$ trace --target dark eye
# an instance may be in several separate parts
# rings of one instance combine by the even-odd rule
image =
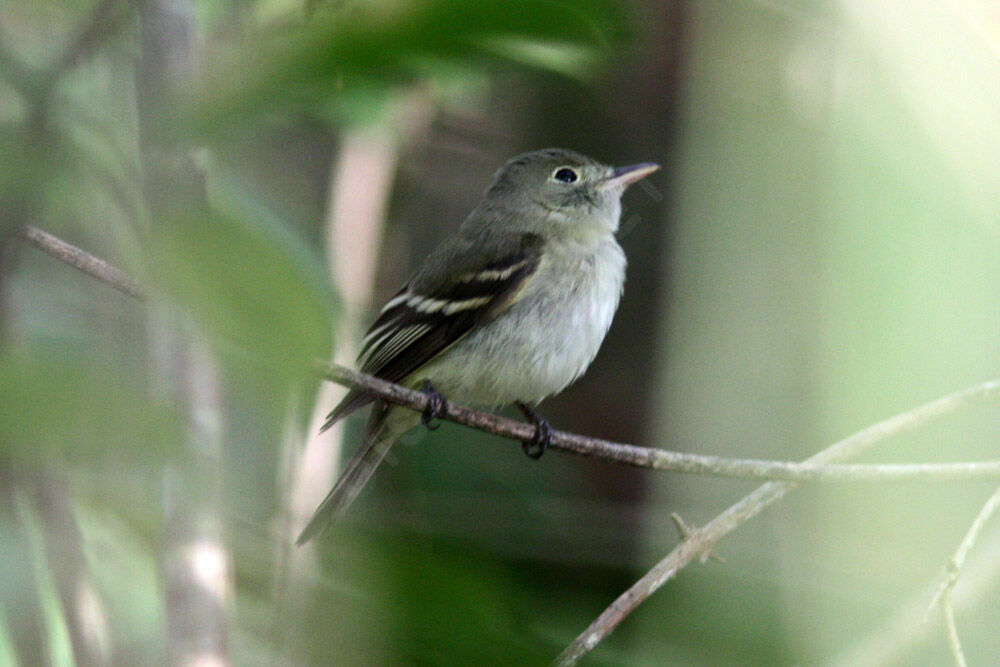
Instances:
[[[559,167],[553,174],[553,178],[558,181],[566,183],[572,183],[578,180],[578,176],[577,172],[570,168],[566,167]]]

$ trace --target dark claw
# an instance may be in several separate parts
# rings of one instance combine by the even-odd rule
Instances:
[[[554,431],[550,424],[529,406],[521,402],[515,403],[525,416],[535,427],[535,431],[530,441],[522,443],[522,449],[528,457],[537,460],[543,455],[551,443],[552,438]]]
[[[447,402],[443,394],[442,394],[435,389],[429,380],[425,380],[420,391],[427,396],[428,400],[427,404],[421,416],[421,423],[429,430],[436,430],[440,425],[440,421],[434,421],[440,419],[446,410],[447,406]]]

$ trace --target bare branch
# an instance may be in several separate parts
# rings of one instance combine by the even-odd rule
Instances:
[[[1000,478],[1000,460],[932,464],[860,465],[824,465],[821,461],[791,462],[730,458],[686,453],[613,442],[557,430],[552,437],[552,449],[634,466],[674,472],[734,478],[797,482],[812,481],[837,482],[925,481],[930,482],[993,479]],[[934,406],[944,414],[964,405],[991,400],[1000,395],[1000,380],[993,380],[956,393],[910,412],[892,418],[863,431],[842,443],[861,450],[873,443],[915,428],[936,417],[937,413],[928,413],[924,410]],[[101,259],[35,227],[29,226],[25,228],[25,237],[46,253],[136,298],[144,299],[144,291],[135,279]],[[422,412],[426,407],[427,397],[423,393],[337,365],[328,366],[323,364],[319,373],[326,379],[344,386],[365,391],[390,402]],[[534,426],[494,414],[483,412],[449,402],[441,418],[479,430],[524,442],[529,441],[534,435]]]
[[[879,623],[867,624],[862,635],[843,643],[834,654],[824,659],[823,664],[833,667],[853,667],[860,664],[871,665],[908,664],[920,661],[913,659],[932,642],[938,642],[939,625],[928,622],[928,587],[920,587]],[[995,600],[995,592],[1000,581],[1000,531],[987,531],[981,536],[962,573],[962,585],[953,590],[952,603],[955,610],[980,608],[980,613]]]
[[[606,610],[557,657],[555,664],[562,666],[574,665],[614,630],[617,625],[651,595],[694,559],[708,553],[717,541],[796,488],[797,484],[789,482],[771,482],[763,485],[730,507],[706,525],[693,531],[687,538],[611,604]],[[808,459],[807,463],[820,464],[854,455],[892,437],[920,426],[1000,393],[1000,382],[992,381],[959,391],[873,425],[825,449]]]
[[[967,663],[965,659],[957,629],[954,613],[954,606],[952,600],[952,588],[947,588],[941,596],[941,605],[944,612],[946,634],[950,651],[952,655],[956,667],[966,667]]]
[[[1000,478],[1000,461],[885,465],[868,464],[848,465],[825,464],[814,457],[805,462],[786,462],[751,459],[739,459],[686,453],[613,442],[571,433],[557,431],[553,434],[551,448],[576,454],[634,466],[676,472],[734,478],[801,482],[806,481],[842,482],[875,481],[930,481],[992,479]],[[910,412],[889,419],[859,433],[840,444],[859,451],[877,442],[917,427],[932,418],[924,410],[933,406],[943,414],[959,407],[1000,397],[1000,380],[994,380],[956,393]],[[387,401],[421,411],[426,408],[427,395],[338,365],[326,367],[323,377],[339,384],[370,393]],[[535,426],[448,402],[441,418],[486,432],[525,442],[533,438]]]
[[[123,271],[101,259],[36,227],[29,225],[23,229],[23,236],[39,249],[56,259],[72,266],[130,296],[144,300],[145,295],[138,281]]]
[[[983,527],[1000,506],[1000,487],[991,496],[977,515],[954,555],[950,558],[944,575],[931,602],[928,612],[939,603],[944,613],[945,626],[949,647],[956,665],[966,665],[954,616],[954,607],[952,599],[952,592],[964,567],[968,554],[976,543]]]
[[[554,432],[551,448],[628,465],[678,472],[740,478],[777,480],[763,485],[701,528],[691,530],[682,543],[603,612],[557,659],[557,665],[572,665],[589,652],[637,606],[695,558],[708,558],[714,543],[795,488],[797,481],[928,481],[994,479],[1000,477],[1000,462],[893,465],[836,465],[828,462],[855,455],[882,441],[914,429],[955,411],[1000,397],[1000,380],[992,380],[957,392],[871,426],[835,444],[802,463],[727,458],[690,454],[617,443],[564,432]],[[45,252],[136,298],[144,298],[143,290],[132,277],[100,259],[37,228],[26,227],[25,237]],[[325,379],[422,412],[426,408],[427,398],[423,393],[336,365],[323,366],[319,372]],[[533,438],[534,426],[448,402],[441,417],[466,426],[524,442]],[[987,517],[1000,505],[1000,490],[980,514],[956,555],[964,559]]]
[[[946,575],[942,579],[930,606],[934,606],[947,589],[953,588],[965,564],[968,555],[978,539],[983,527],[1000,506],[1000,488],[998,488],[987,501],[976,517],[955,553],[948,562]]]

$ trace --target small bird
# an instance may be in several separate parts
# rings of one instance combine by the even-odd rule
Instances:
[[[547,149],[515,156],[496,173],[483,198],[452,237],[433,250],[410,280],[387,302],[365,336],[357,363],[363,372],[416,389],[421,387],[431,399],[423,416],[353,389],[328,415],[322,431],[363,405],[373,403],[363,442],[296,541],[300,546],[325,529],[355,498],[399,436],[423,421],[426,426],[442,410],[445,398],[488,408],[515,403],[536,427],[535,437],[524,449],[533,459],[542,455],[552,433],[551,426],[535,413],[532,406],[575,381],[593,361],[609,327],[623,291],[626,260],[616,237],[621,213],[620,197],[628,186],[660,168],[654,162],[614,168],[567,149]]]

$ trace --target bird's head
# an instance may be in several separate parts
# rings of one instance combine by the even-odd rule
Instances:
[[[588,225],[615,231],[618,226],[621,209],[620,199],[627,186],[660,169],[655,163],[642,163],[625,167],[611,167],[578,153],[563,149],[545,149],[520,155],[511,159],[496,173],[492,184],[486,193],[484,204],[491,208],[497,207],[560,225]]]

